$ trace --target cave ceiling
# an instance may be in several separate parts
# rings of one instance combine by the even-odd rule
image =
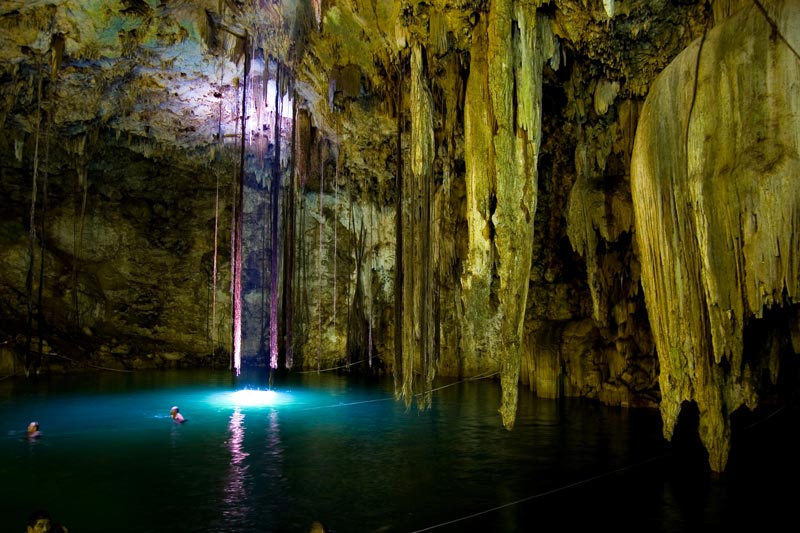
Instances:
[[[393,106],[398,60],[411,43],[420,42],[426,47],[431,84],[445,93],[459,90],[448,64],[459,64],[461,73],[468,67],[472,29],[486,9],[485,0],[375,2],[361,1],[229,0],[6,0],[0,4],[0,116],[5,132],[1,150],[19,160],[33,148],[37,124],[69,155],[83,157],[88,144],[114,143],[167,165],[207,164],[214,157],[220,134],[227,143],[236,143],[242,79],[274,78],[275,65],[284,65],[293,75],[281,90],[295,93],[297,107],[309,110],[314,125],[337,143],[350,143],[368,148],[394,136]],[[553,71],[581,61],[584,78],[617,82],[622,97],[643,97],[654,75],[707,23],[707,7],[701,2],[560,0],[531,3],[548,13],[562,49],[550,66]],[[363,116],[341,111],[354,101],[371,113],[372,121],[364,125]],[[354,169],[376,167],[375,161],[353,159]],[[575,85],[562,74],[545,83]]]

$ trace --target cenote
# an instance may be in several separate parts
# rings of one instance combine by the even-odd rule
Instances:
[[[739,425],[726,474],[710,477],[696,449],[663,440],[658,411],[614,408],[580,400],[543,400],[521,387],[515,428],[506,431],[499,420],[500,387],[493,379],[438,382],[430,409],[422,411],[394,399],[392,381],[313,373],[276,376],[268,393],[268,375],[254,371],[235,378],[229,371],[186,370],[63,376],[34,379],[16,377],[0,381],[1,466],[0,530],[23,532],[28,513],[44,507],[73,533],[104,531],[165,532],[305,532],[317,520],[333,532],[526,531],[597,527],[629,531],[680,531],[781,523],[790,515],[797,489],[779,486],[797,479],[798,416],[791,408]],[[29,442],[24,431],[32,419],[41,423],[41,437]],[[170,406],[178,405],[188,422],[176,425],[169,416]]]

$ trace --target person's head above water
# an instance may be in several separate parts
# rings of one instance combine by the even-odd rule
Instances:
[[[29,437],[33,437],[38,436],[39,432],[39,423],[35,421],[31,421],[33,422],[30,422],[27,428],[27,434]]]
[[[51,518],[49,513],[44,510],[37,510],[30,514],[27,525],[27,533],[45,533],[49,531],[51,524]]]
[[[177,422],[182,422],[186,419],[180,414],[178,406],[173,406],[170,410],[170,414],[173,419]]]

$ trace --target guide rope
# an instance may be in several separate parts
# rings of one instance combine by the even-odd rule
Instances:
[[[386,397],[352,402],[333,404],[307,408],[301,410],[317,410],[322,409],[343,407],[384,401],[395,400],[394,396],[388,396]],[[490,374],[482,375],[481,374],[468,378],[467,378],[426,391],[423,391],[415,394],[416,397],[424,395],[424,394],[437,391],[466,382],[489,378],[499,374],[499,370]]]
[[[647,464],[663,458],[671,454],[666,452],[633,464],[625,466],[572,483],[543,492],[500,505],[451,520],[433,525],[425,528],[412,531],[412,533],[419,533],[432,530],[466,520],[539,498],[540,498],[564,491],[633,469],[641,467]],[[783,406],[767,416],[755,421],[751,424],[743,428],[743,430],[748,430],[763,423],[782,412],[787,407]]]
[[[348,367],[359,364],[363,362],[362,360],[355,362],[329,368],[316,370],[306,371],[302,371],[294,372],[292,373],[300,374],[319,373],[326,372]]]
[[[82,365],[88,367],[109,371],[129,373],[135,372],[133,370],[125,369],[118,369],[96,365],[87,362],[81,361],[76,360],[67,356],[59,354],[55,352],[50,352],[42,355],[61,357],[59,358],[65,359],[78,365]]]
[[[649,458],[641,462],[623,467],[563,486],[523,498],[501,505],[458,518],[421,529],[415,530],[411,533],[417,533],[427,531],[473,518],[508,507],[563,491],[601,479],[630,469],[637,468],[643,465],[654,461],[666,455],[662,455]]]

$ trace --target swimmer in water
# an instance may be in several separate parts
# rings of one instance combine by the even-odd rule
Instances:
[[[173,406],[170,411],[170,414],[173,420],[177,423],[182,423],[186,420],[183,416],[179,411],[179,410],[178,406]]]
[[[27,437],[30,439],[34,439],[40,436],[39,423],[35,421],[31,421],[27,428]]]

